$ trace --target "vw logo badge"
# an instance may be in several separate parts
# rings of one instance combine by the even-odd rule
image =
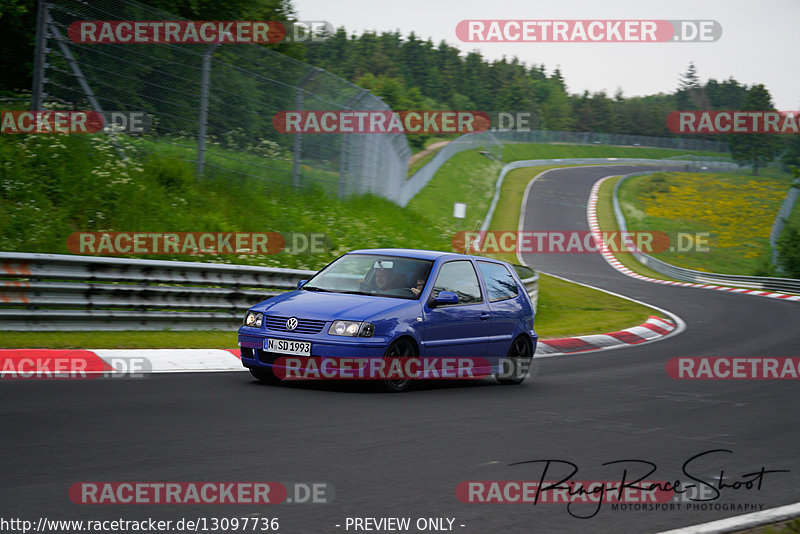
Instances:
[[[287,330],[292,330],[296,329],[298,325],[298,321],[297,318],[293,317],[287,320],[286,325]]]

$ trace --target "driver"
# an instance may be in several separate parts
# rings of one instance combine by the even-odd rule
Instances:
[[[375,270],[375,284],[377,289],[381,290],[385,290],[389,289],[393,278],[392,273],[390,269],[380,268]]]

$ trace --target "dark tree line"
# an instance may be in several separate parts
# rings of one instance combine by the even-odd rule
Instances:
[[[340,27],[330,40],[306,47],[305,60],[372,90],[396,110],[421,106],[425,109],[491,110],[522,110],[535,112],[541,129],[670,137],[679,137],[667,128],[667,116],[674,111],[711,110],[775,110],[770,95],[764,84],[745,86],[732,77],[722,81],[711,79],[703,84],[694,64],[690,63],[674,91],[639,97],[625,97],[621,88],[611,97],[604,91],[569,94],[566,83],[557,67],[550,74],[544,65],[526,65],[515,58],[489,61],[476,52],[460,55],[458,50],[443,41],[436,45],[430,40],[421,40],[413,32],[405,38],[398,32],[369,33],[349,35]],[[752,135],[690,134],[686,137],[728,141],[736,162],[753,165],[754,173],[781,153],[784,166],[800,165],[800,135]]]
[[[699,110],[774,109],[768,90],[763,85],[745,86],[732,78],[722,81],[711,79],[703,84],[693,63],[680,77],[677,87],[657,94],[639,97],[625,97],[621,88],[611,97],[604,91],[569,94],[566,82],[557,67],[549,73],[544,64],[525,65],[516,58],[489,61],[476,51],[461,55],[459,50],[442,41],[437,45],[431,39],[423,40],[412,32],[406,38],[398,32],[349,34],[340,27],[327,41],[314,43],[284,43],[268,46],[279,52],[323,68],[372,91],[395,109],[517,110],[534,112],[542,129],[671,137],[677,136],[668,130],[666,119],[670,112],[678,110]],[[0,0],[0,20],[5,30],[0,37],[0,51],[4,59],[4,74],[0,83],[0,94],[30,88],[37,0]],[[141,0],[146,4],[186,18],[200,20],[296,20],[296,14],[290,0]],[[784,165],[800,165],[800,136],[740,136],[727,136],[737,161],[760,167],[782,152]],[[693,134],[694,138],[720,139],[719,135]]]

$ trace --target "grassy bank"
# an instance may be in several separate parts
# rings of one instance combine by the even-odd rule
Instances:
[[[5,163],[0,169],[0,250],[57,253],[69,253],[65,239],[73,232],[104,231],[153,232],[207,231],[292,232],[325,233],[328,249],[323,253],[217,256],[133,256],[150,258],[204,261],[318,269],[343,252],[357,248],[392,247],[452,250],[452,236],[459,230],[476,229],[486,214],[501,165],[472,150],[459,153],[448,161],[425,188],[404,208],[370,194],[341,200],[320,188],[297,189],[242,176],[238,168],[226,174],[221,170],[203,180],[197,180],[182,148],[172,147],[124,165],[105,136],[5,136],[0,139],[0,155]],[[542,277],[537,327],[542,337],[562,337],[624,328],[643,321],[652,310],[550,277]],[[138,332],[0,333],[0,346],[61,348],[232,347],[236,342],[231,332]],[[507,175],[493,226],[516,229],[522,192],[536,169],[521,169]],[[543,157],[559,157],[566,148],[560,145],[546,145],[530,148]],[[453,202],[467,203],[466,220],[452,218]],[[285,171],[287,162],[278,158],[272,164]],[[608,147],[606,154],[620,155],[616,147]],[[590,146],[595,155],[603,147]]]
[[[650,315],[663,316],[661,312],[645,306],[551,276],[540,274],[539,299],[535,328],[542,339],[564,337],[614,331],[644,322]],[[522,197],[530,181],[543,172],[561,166],[543,166],[515,169],[507,174],[501,188],[501,195],[489,228],[494,231],[517,231],[520,216]],[[519,261],[514,253],[492,255],[515,264]]]
[[[789,187],[790,179],[777,176],[751,176],[723,173],[658,173],[629,179],[620,188],[620,204],[630,231],[665,232],[670,238],[670,248],[653,255],[661,260],[683,267],[703,271],[747,275],[756,274],[768,261],[770,253],[769,235],[772,224]]]

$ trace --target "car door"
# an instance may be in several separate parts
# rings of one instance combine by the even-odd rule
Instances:
[[[478,260],[477,263],[486,289],[488,304],[491,314],[488,349],[487,356],[492,364],[496,364],[507,355],[514,332],[520,322],[522,311],[519,299],[519,288],[513,276],[505,265],[492,262]]]
[[[424,323],[422,337],[426,356],[435,357],[486,359],[491,314],[481,289],[473,263],[469,260],[453,260],[442,264],[437,272],[430,299],[423,305]],[[452,305],[431,306],[431,301],[442,291],[449,291],[459,295],[459,303]]]

